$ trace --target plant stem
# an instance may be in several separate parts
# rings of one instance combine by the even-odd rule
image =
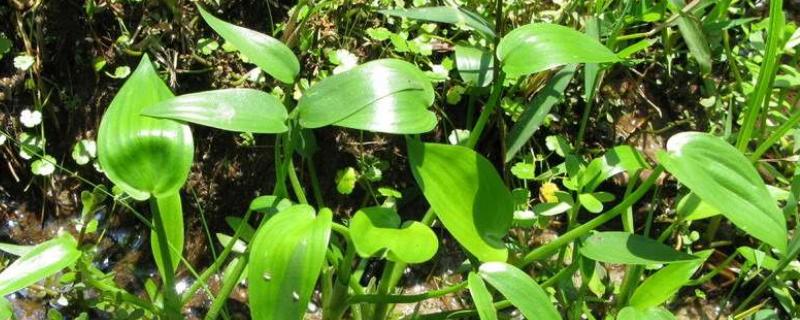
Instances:
[[[227,301],[228,298],[233,290],[236,286],[240,277],[248,263],[249,255],[247,252],[239,258],[233,268],[228,281],[224,283],[222,288],[214,300],[204,320],[212,320],[216,319]]]
[[[317,172],[313,159],[313,156],[309,156],[307,159],[307,164],[309,168],[309,172],[311,179],[313,194],[318,208],[325,207],[324,199],[321,190]]]
[[[290,182],[296,196],[299,202],[303,204],[307,204],[308,202],[305,193],[301,184],[297,176],[296,171],[290,154],[287,160],[287,170]]]
[[[420,294],[410,295],[388,295],[370,294],[354,295],[348,300],[348,304],[371,303],[412,303],[443,296],[466,288],[467,282],[464,281],[441,289],[428,291]]]
[[[763,291],[768,287],[778,274],[782,273],[785,268],[799,256],[800,252],[800,236],[796,236],[791,242],[787,253],[780,261],[778,265],[759,285],[756,289],[752,291],[748,297],[739,304],[732,314],[736,315],[745,310],[750,303],[756,298],[760,296]]]
[[[466,146],[473,149],[477,143],[493,111],[499,102],[503,88],[503,83],[505,76],[505,74],[501,72],[499,76],[495,77],[495,81],[490,98],[481,113],[475,125],[470,133],[469,139]]]
[[[159,243],[159,248],[162,254],[160,256],[162,264],[164,268],[163,281],[163,286],[164,308],[162,316],[165,319],[181,319],[181,303],[175,288],[175,283],[174,272],[171,255],[172,251],[169,246],[169,239],[167,236],[158,206],[156,198],[151,198],[149,202],[150,204],[151,214],[153,218],[153,224]]]
[[[586,234],[617,216],[644,196],[655,182],[664,169],[662,166],[658,166],[652,172],[648,178],[632,193],[621,202],[608,211],[560,236],[556,239],[528,253],[517,266],[521,268],[535,261],[543,259],[549,256],[561,247]]]
[[[778,128],[774,130],[770,136],[759,145],[754,153],[750,155],[750,160],[754,162],[761,158],[762,155],[773,145],[790,130],[794,128],[800,120],[800,109],[791,115],[791,117]]]

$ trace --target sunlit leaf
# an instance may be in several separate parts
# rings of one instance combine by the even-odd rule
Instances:
[[[388,259],[392,261],[410,263],[419,263],[424,262],[432,258],[438,250],[438,240],[435,233],[427,226],[419,222],[411,221],[401,224],[400,217],[394,209],[382,207],[369,207],[358,210],[351,220],[350,226],[352,242],[361,257],[370,257],[385,250]]]
[[[468,285],[471,297],[479,315],[480,320],[497,320],[497,312],[493,304],[493,298],[482,278],[476,272],[470,272],[468,276]]]
[[[16,260],[10,265],[0,272],[0,297],[4,296],[31,285],[45,278],[55,274],[65,268],[71,265],[81,256],[81,252],[77,248],[77,241],[71,236],[67,234],[47,241],[35,246],[34,248]]]
[[[673,6],[670,6],[676,14],[681,14],[677,21],[679,30],[690,52],[697,62],[703,75],[711,72],[712,64],[711,52],[709,44],[697,18],[690,12],[683,12],[684,0],[670,0]]]
[[[251,244],[248,273],[249,303],[251,314],[254,319],[302,319],[306,310],[324,262],[330,235],[332,214],[330,210],[324,209],[315,217],[313,208],[307,205],[295,205],[278,212],[258,230]]]
[[[378,11],[382,14],[420,20],[467,26],[477,31],[491,39],[495,37],[493,26],[479,15],[463,8],[441,6],[437,7],[428,7],[407,9],[385,10]]]
[[[609,150],[601,157],[593,159],[582,173],[580,179],[580,183],[583,187],[583,191],[593,191],[605,180],[619,173],[626,172],[633,176],[638,170],[650,167],[641,152],[630,146],[626,145],[620,145]]]
[[[479,273],[483,279],[495,288],[519,310],[527,319],[561,319],[560,315],[551,302],[548,294],[526,273],[510,265],[503,262],[488,262],[482,264],[479,268]]]
[[[581,248],[580,253],[586,257],[601,262],[619,264],[648,265],[649,264],[662,264],[694,260],[699,259],[692,255],[678,251],[655,240],[639,235],[633,234],[626,232],[598,232],[588,237]]]
[[[222,89],[182,95],[159,103],[143,110],[142,114],[148,116],[189,122],[225,130],[258,133],[281,133],[287,131],[286,122],[288,115],[286,109],[280,101],[269,93],[252,89]]]
[[[412,172],[425,197],[440,220],[457,241],[481,261],[506,261],[508,253],[502,238],[506,235],[513,218],[513,198],[492,164],[478,153],[466,147],[431,143],[422,143],[408,139],[408,150]]]
[[[785,250],[788,237],[785,218],[770,194],[758,173],[749,160],[732,146],[723,140],[710,134],[695,132],[685,132],[672,136],[667,143],[667,152],[660,152],[658,156],[659,162],[674,176],[705,202],[717,209],[734,224],[749,234],[781,251]]]
[[[497,55],[501,62],[503,70],[511,76],[520,76],[542,71],[566,64],[591,63],[609,63],[621,60],[614,53],[591,37],[574,29],[560,25],[541,23],[534,23],[513,30],[503,37],[497,48]]]
[[[264,34],[245,28],[234,25],[217,18],[202,8],[202,6],[198,6],[199,11],[206,23],[228,42],[232,43],[240,52],[254,63],[262,70],[282,82],[287,83],[293,83],[295,78],[299,72],[300,67],[297,59],[293,52],[288,47],[278,40]]]
[[[643,309],[628,306],[620,310],[616,318],[618,320],[673,320],[677,318],[664,308],[658,307]]]
[[[701,258],[686,262],[674,263],[667,266],[648,277],[634,291],[629,301],[629,305],[642,309],[658,306],[666,301],[691,280],[692,275],[700,268],[714,250],[706,250],[695,254]]]
[[[455,45],[455,60],[457,69],[463,81],[479,87],[484,87],[489,85],[493,80],[493,76],[494,60],[491,52],[477,47],[461,45]]]
[[[180,263],[182,253],[184,244],[184,233],[183,214],[181,200],[179,194],[176,193],[172,195],[161,197],[156,199],[158,209],[157,214],[159,214],[169,243],[167,246],[170,251],[170,261],[172,265],[170,272],[174,272]],[[161,275],[164,275],[167,270],[163,265],[162,252],[157,234],[155,230],[151,230],[151,249],[157,266]],[[155,220],[152,221],[155,225]]]

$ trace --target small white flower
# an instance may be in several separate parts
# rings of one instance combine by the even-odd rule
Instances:
[[[358,65],[358,57],[352,53],[347,50],[343,49],[338,49],[334,54],[335,58],[333,59],[338,66],[333,70],[333,73],[336,74],[349,70]]]
[[[20,119],[21,122],[25,127],[32,128],[40,124],[42,120],[42,113],[37,110],[32,111],[28,109],[26,109],[21,112]]]

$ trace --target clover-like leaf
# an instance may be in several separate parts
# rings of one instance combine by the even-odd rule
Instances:
[[[435,233],[427,226],[419,222],[413,221],[401,224],[400,216],[394,209],[382,207],[370,207],[361,209],[352,217],[350,225],[352,241],[359,255],[363,257],[370,257],[385,250],[387,258],[392,261],[408,263],[420,263],[431,259],[436,253],[438,249],[438,240]]]

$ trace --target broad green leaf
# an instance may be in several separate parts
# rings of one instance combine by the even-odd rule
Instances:
[[[468,285],[471,297],[479,315],[480,320],[497,320],[497,312],[493,304],[493,298],[480,275],[474,272],[470,272],[468,276]]]
[[[712,64],[710,46],[700,25],[698,18],[694,16],[691,12],[683,12],[684,0],[670,0],[671,6],[674,12],[680,15],[677,22],[680,32],[690,52],[697,62],[702,74],[709,74],[712,68]]]
[[[13,255],[18,256],[22,256],[31,251],[34,247],[35,246],[19,245],[4,243],[0,243],[0,251]]]
[[[607,63],[616,62],[620,60],[615,54],[590,36],[565,26],[543,23],[535,23],[520,27],[508,33],[500,42],[497,48],[497,55],[502,64],[503,70],[511,76],[521,76],[539,72],[562,65],[584,63]]]
[[[629,305],[637,308],[644,309],[657,306],[665,302],[672,296],[682,287],[690,281],[692,276],[703,264],[714,250],[706,250],[695,254],[701,258],[686,262],[674,263],[667,266],[648,277],[634,291],[629,301]]]
[[[282,82],[289,84],[293,83],[300,69],[299,63],[293,52],[285,45],[278,40],[264,34],[245,28],[234,25],[217,18],[202,8],[202,6],[198,6],[199,11],[206,23],[228,42],[232,44],[245,56],[255,64],[262,70]]]
[[[582,206],[590,212],[594,213],[598,213],[602,212],[603,208],[603,204],[600,200],[596,198],[594,194],[590,193],[583,193],[578,195],[578,198]]]
[[[759,250],[754,249],[750,247],[743,246],[736,249],[738,253],[743,257],[751,263],[760,268],[764,268],[768,270],[773,270],[777,269],[779,262],[778,260],[768,255],[764,252]]]
[[[408,138],[408,150],[412,172],[425,197],[447,230],[455,237],[458,242],[481,261],[506,261],[508,253],[503,240],[511,224],[513,217],[513,198],[490,161],[467,147],[429,143],[422,143]]]
[[[252,200],[249,206],[249,210],[259,212],[266,213],[270,215],[278,212],[288,207],[293,203],[287,199],[283,198],[272,195],[264,195],[256,197]]]
[[[315,218],[313,207],[306,205],[294,205],[283,210],[276,214],[259,229],[251,244],[248,275],[249,295],[249,302],[251,314],[254,319],[302,319],[307,307],[324,262],[331,230],[332,211],[323,208]]]
[[[479,15],[463,8],[442,6],[436,7],[429,7],[406,9],[384,10],[378,11],[382,14],[420,20],[467,26],[479,32],[491,40],[495,37],[493,26]]]
[[[410,221],[401,225],[400,217],[394,209],[382,207],[361,208],[351,219],[350,228],[352,241],[359,255],[363,257],[371,257],[385,250],[388,259],[395,262],[414,263],[420,263],[430,260],[436,253],[438,249],[438,239],[433,231],[427,225],[414,221]]]
[[[0,297],[0,320],[5,320],[12,319],[13,313],[13,308],[10,302],[6,299],[2,297]],[[2,58],[2,48],[0,48],[0,58]],[[0,40],[5,40],[1,38],[0,38]]]
[[[642,154],[634,148],[628,145],[621,145],[608,150],[603,156],[592,160],[580,176],[580,183],[584,191],[593,191],[605,180],[619,173],[626,172],[631,175],[635,174],[638,170],[650,167]]]
[[[173,97],[171,92],[158,75],[146,54],[134,73],[130,76],[112,101],[102,118],[97,139],[97,152],[99,163],[109,179],[136,200],[145,200],[152,195],[156,197],[174,194],[181,188],[188,176],[193,157],[193,141],[190,129],[187,125],[171,120],[156,119],[139,115],[144,108]]]
[[[268,93],[252,89],[222,89],[182,95],[159,103],[143,110],[142,114],[150,117],[170,119],[189,122],[220,129],[241,132],[264,133],[281,133],[287,131],[286,122],[288,115],[286,109],[278,99]]]
[[[477,47],[461,45],[455,45],[455,60],[457,69],[463,81],[479,87],[487,87],[493,80],[493,76],[494,60],[491,52]]]
[[[719,215],[720,211],[702,200],[694,193],[689,193],[680,199],[676,207],[677,215],[688,221],[699,220],[714,216]]]
[[[0,272],[0,297],[4,296],[31,285],[45,278],[55,274],[65,268],[71,265],[81,256],[81,252],[77,249],[77,241],[70,235],[66,234],[37,245],[31,250],[16,260],[10,265]]]
[[[663,264],[694,260],[699,259],[692,255],[678,251],[655,240],[639,235],[623,232],[611,231],[613,232],[598,232],[588,237],[581,248],[580,253],[586,257],[601,262],[619,264],[645,265],[654,264]]]
[[[553,106],[554,106],[563,100],[563,94],[574,75],[577,65],[569,65],[561,69],[550,79],[545,87],[537,93],[510,131],[506,141],[507,148],[505,156],[506,163],[515,157],[514,156],[529,140],[541,125]]]
[[[333,125],[377,132],[403,134],[422,133],[432,130],[437,121],[435,114],[427,109],[434,101],[434,93],[430,81],[416,66],[400,60],[384,59],[366,63],[344,72],[328,77],[306,90],[298,103],[300,124],[306,128],[316,128],[329,125]]]
[[[615,320],[673,320],[677,318],[664,308],[658,307],[643,309],[628,306],[620,310]]]
[[[162,222],[169,242],[167,247],[170,249],[170,261],[172,265],[170,272],[174,272],[180,263],[184,245],[184,229],[182,205],[180,195],[176,192],[174,194],[156,199],[159,214]],[[150,239],[152,253],[157,266],[161,275],[165,275],[166,268],[164,268],[162,257],[162,252],[157,234],[155,230],[151,230]],[[155,220],[152,221],[155,225]]]
[[[783,252],[785,251],[788,238],[786,224],[783,214],[771,196],[759,174],[748,159],[732,146],[723,140],[710,134],[695,132],[684,132],[672,136],[667,143],[667,152],[660,152],[658,156],[659,162],[674,176],[705,202],[721,211],[723,215],[747,233]]]
[[[529,275],[513,266],[503,262],[488,262],[482,264],[479,268],[479,273],[483,279],[494,287],[507,299],[528,319],[561,319],[560,315],[551,302],[549,296]]]

